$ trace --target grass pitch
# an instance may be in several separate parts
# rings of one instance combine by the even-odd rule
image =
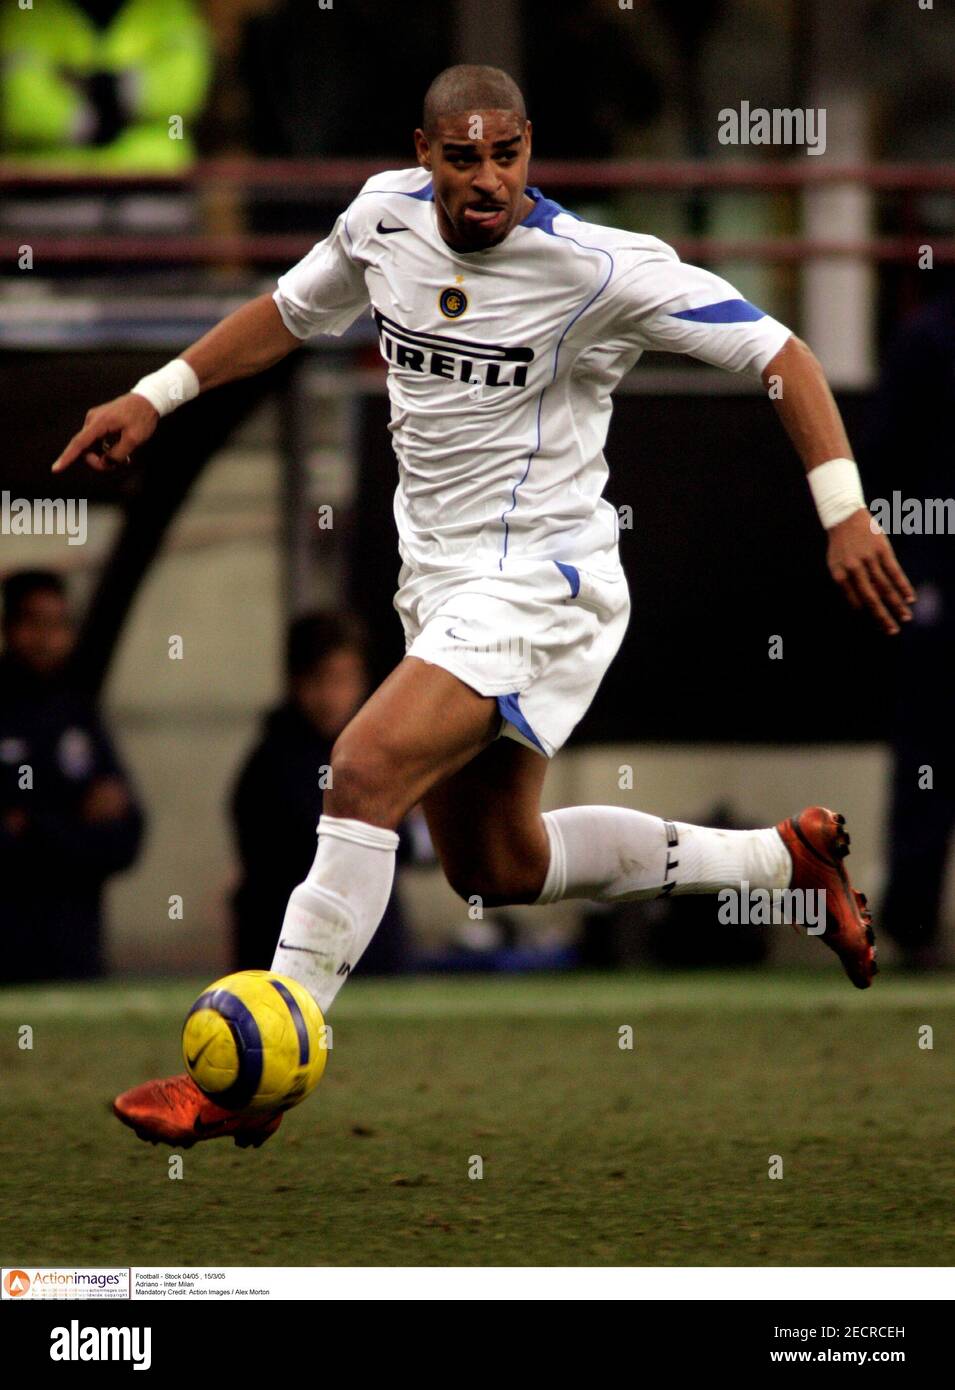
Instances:
[[[238,1152],[229,1140],[204,1143],[183,1154],[183,1180],[169,1180],[169,1148],[143,1145],[107,1111],[111,1095],[143,1079],[181,1069],[177,1037],[184,1010],[206,981],[0,990],[0,1261],[4,1265],[266,1265],[385,1264],[863,1265],[955,1263],[955,979],[883,975],[867,994],[856,993],[834,970],[824,974],[690,974],[351,981],[333,1010],[334,1048],[318,1091],[260,1151]],[[18,1027],[34,1028],[34,1049],[19,1050]],[[772,1155],[782,1157],[783,1179],[768,1178]],[[919,1029],[933,1029],[933,1049],[919,1048]],[[618,1045],[624,1027],[633,1028],[632,1051]]]

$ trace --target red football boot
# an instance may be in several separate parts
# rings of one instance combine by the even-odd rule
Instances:
[[[825,890],[826,924],[822,939],[839,957],[852,983],[860,989],[869,987],[877,970],[875,940],[865,896],[853,888],[842,863],[849,852],[850,837],[845,829],[845,817],[820,806],[813,806],[775,826],[791,856],[794,868],[789,888]]]
[[[186,1073],[173,1077],[147,1082],[120,1095],[113,1103],[113,1111],[120,1121],[133,1129],[139,1138],[155,1143],[163,1142],[178,1148],[189,1148],[201,1140],[232,1136],[239,1148],[259,1147],[277,1130],[282,1118],[282,1113],[267,1113],[260,1115],[239,1114],[219,1107],[204,1094]]]

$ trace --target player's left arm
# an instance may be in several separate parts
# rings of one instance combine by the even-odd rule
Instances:
[[[861,494],[843,421],[818,359],[803,341],[792,335],[762,370],[761,376],[785,428],[804,464],[824,526],[829,514],[837,518],[827,527],[829,539],[827,561],[830,572],[854,609],[868,608],[886,633],[893,635],[899,631],[899,623],[909,621],[916,594],[896,558],[891,544],[872,517]]]

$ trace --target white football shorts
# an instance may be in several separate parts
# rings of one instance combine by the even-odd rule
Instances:
[[[601,555],[600,567],[592,569],[553,560],[509,560],[507,572],[482,574],[452,570],[419,574],[403,563],[394,604],[405,630],[406,654],[444,668],[480,694],[495,697],[504,720],[499,736],[511,737],[549,758],[559,750],[592,702],[599,685],[622,642],[630,612],[629,593],[623,567]]]

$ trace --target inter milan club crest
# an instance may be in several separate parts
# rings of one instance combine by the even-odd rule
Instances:
[[[443,315],[454,320],[464,314],[468,307],[468,299],[464,291],[457,287],[449,287],[442,291],[439,298],[439,306]]]

